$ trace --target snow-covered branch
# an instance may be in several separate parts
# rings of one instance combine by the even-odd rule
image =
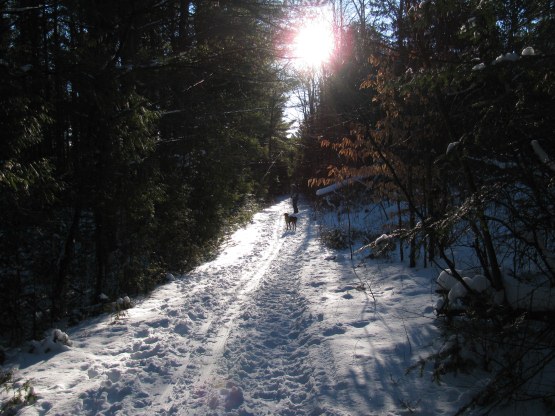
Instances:
[[[360,182],[363,178],[364,180],[364,176],[355,176],[357,177],[352,177],[335,183],[326,187],[318,189],[316,192],[316,195],[319,196],[325,195],[329,193],[333,192],[345,186],[353,184],[357,182]]]

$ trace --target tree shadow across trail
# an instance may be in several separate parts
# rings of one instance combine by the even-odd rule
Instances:
[[[329,256],[325,272],[316,275],[318,285],[308,280],[306,285],[322,293],[323,303],[316,305],[313,313],[322,314],[325,339],[318,347],[318,353],[327,356],[325,361],[335,372],[334,383],[321,390],[321,401],[331,408],[354,415],[409,414],[432,415],[453,413],[459,408],[460,386],[439,385],[432,382],[432,366],[420,368],[417,364],[424,358],[435,352],[434,343],[441,339],[432,308],[426,303],[430,301],[430,277],[428,271],[420,275],[400,264],[385,264],[371,263],[355,275],[348,254]],[[364,279],[367,290],[361,290],[359,274],[372,277],[370,281]],[[413,371],[406,370],[416,365]],[[333,327],[342,331],[332,331]]]

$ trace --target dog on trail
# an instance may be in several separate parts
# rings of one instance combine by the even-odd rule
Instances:
[[[286,229],[291,230],[289,229],[296,230],[297,218],[296,216],[288,215],[290,214],[286,213],[284,215],[286,225]]]

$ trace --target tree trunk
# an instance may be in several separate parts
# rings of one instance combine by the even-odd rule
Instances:
[[[410,241],[409,264],[410,268],[416,267],[416,254],[417,248],[416,239],[414,236]],[[416,225],[416,214],[415,209],[413,209],[414,205],[410,203],[409,210],[409,228],[414,229]],[[413,195],[413,184],[412,169],[409,165],[408,174],[408,188],[407,190],[411,200]]]
[[[401,205],[399,199],[397,199],[398,222],[398,229],[401,230],[403,225],[401,209]],[[400,261],[403,262],[404,260],[404,252],[403,243],[404,243],[402,238],[401,237],[399,243],[399,247]]]
[[[434,185],[433,180],[432,165],[432,161],[429,155],[426,159],[426,166],[425,185],[424,187],[426,194],[427,218],[432,221],[435,221],[436,214]],[[429,227],[428,235],[427,248],[427,259],[432,263],[435,257],[435,251],[436,241],[435,230],[433,227]]]
[[[59,260],[57,273],[52,295],[52,320],[60,319],[66,312],[64,307],[65,303],[65,296],[67,288],[67,277],[70,264],[73,258],[74,250],[75,238],[78,230],[81,213],[81,207],[79,203],[77,203],[74,209],[72,220],[65,242],[63,252]]]
[[[95,243],[96,265],[95,287],[93,303],[98,301],[103,292],[104,284],[106,279],[107,261],[107,250],[104,214],[97,209],[95,212]]]

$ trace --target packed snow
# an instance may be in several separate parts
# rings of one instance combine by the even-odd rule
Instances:
[[[449,348],[451,340],[443,338],[435,310],[438,297],[435,292],[437,275],[449,291],[460,284],[446,272],[431,268],[408,268],[393,259],[370,260],[359,257],[351,258],[350,251],[334,251],[321,245],[319,226],[326,220],[302,204],[297,231],[286,230],[282,214],[291,210],[289,200],[282,200],[255,215],[251,223],[233,234],[216,259],[184,275],[168,275],[168,282],[143,299],[133,299],[130,309],[100,316],[73,327],[54,330],[43,340],[9,354],[6,366],[16,370],[16,379],[30,380],[38,399],[35,405],[20,409],[19,415],[395,415],[451,415],[468,402],[473,392],[488,381],[469,376],[445,376],[440,385],[432,381],[430,365],[411,372],[406,370],[430,355]],[[477,288],[485,282],[475,276],[469,284]]]

